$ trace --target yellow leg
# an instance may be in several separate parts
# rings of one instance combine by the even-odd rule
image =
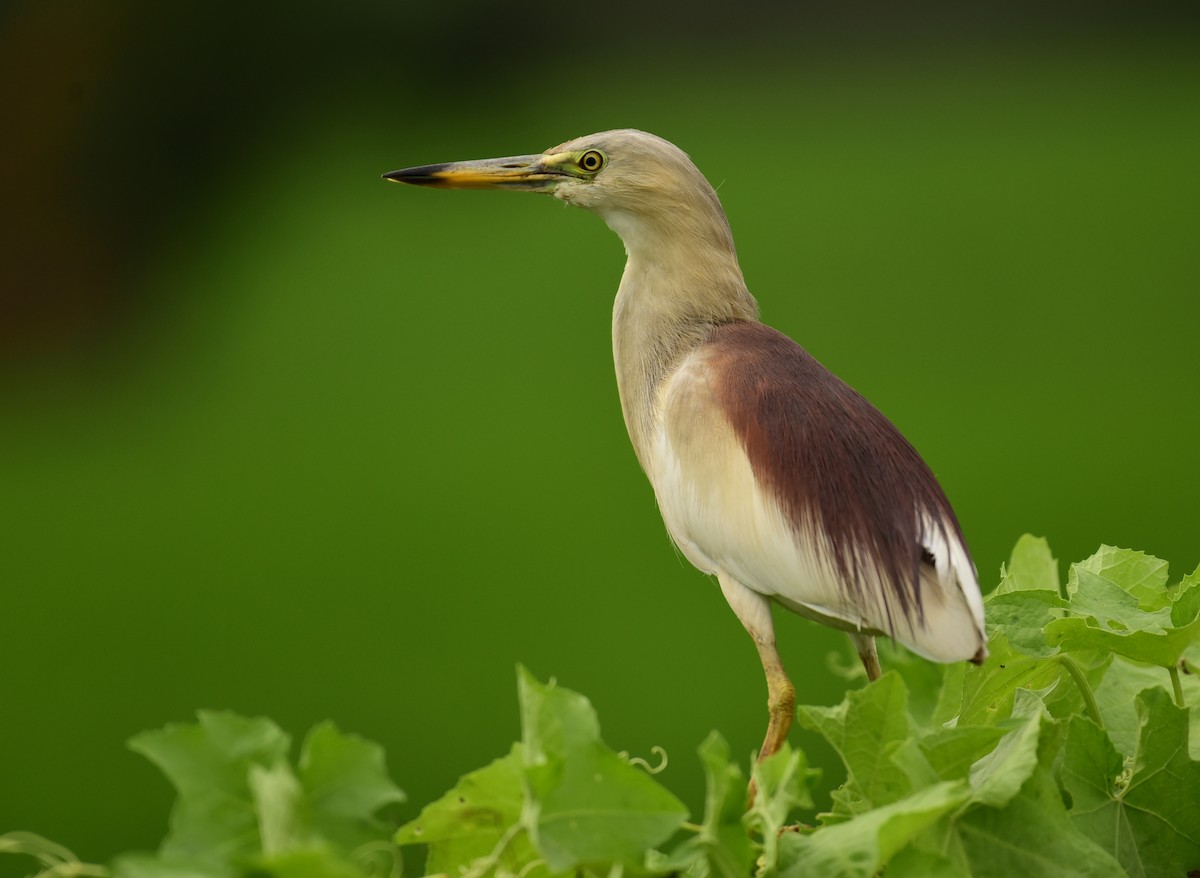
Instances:
[[[866,671],[869,681],[876,681],[881,675],[881,667],[879,661],[874,637],[870,635],[856,634],[851,634],[850,637],[856,649]]]
[[[786,739],[794,718],[796,696],[794,688],[787,676],[777,652],[768,598],[722,573],[718,577],[724,596],[753,640],[758,651],[767,682],[769,718],[768,728],[758,756],[759,761],[776,754]]]
[[[786,674],[772,638],[768,641],[755,640],[767,681],[768,695],[769,723],[763,743],[758,754],[758,762],[779,751],[785,741],[792,725],[795,713],[796,697],[795,689]]]

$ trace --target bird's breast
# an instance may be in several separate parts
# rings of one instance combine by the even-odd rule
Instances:
[[[667,530],[688,560],[705,573],[726,573],[759,593],[781,599],[793,609],[855,630],[875,627],[858,608],[851,605],[816,536],[794,528],[776,498],[755,476],[751,462],[721,403],[718,385],[720,376],[709,350],[701,348],[688,357],[663,381],[656,402],[657,418],[647,457],[647,469]]]

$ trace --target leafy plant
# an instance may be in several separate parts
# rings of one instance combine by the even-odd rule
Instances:
[[[386,775],[381,748],[324,724],[309,733],[295,767],[288,762],[289,740],[272,722],[203,712],[197,722],[139,735],[130,745],[156,763],[179,790],[168,835],[157,853],[122,855],[108,868],[79,863],[69,851],[26,833],[0,836],[0,849],[36,856],[45,875],[85,875],[100,878],[359,878],[398,870],[397,846],[424,846],[426,875],[511,878],[684,875],[690,878],[861,876],[968,878],[979,876],[1185,876],[1200,868],[1200,570],[1170,585],[1165,563],[1140,553],[1106,547],[1070,569],[1064,585],[1045,541],[1021,538],[987,602],[991,656],[982,667],[932,665],[896,651],[886,653],[887,674],[831,707],[801,706],[798,724],[827,740],[845,764],[846,780],[816,814],[808,786],[815,776],[802,751],[789,747],[750,768],[757,795],[748,808],[746,775],[716,731],[697,749],[708,784],[703,813],[697,822],[641,761],[616,753],[602,742],[595,713],[584,696],[518,671],[523,736],[506,755],[470,774],[393,835],[376,814],[404,797]]]
[[[403,794],[387,776],[382,748],[355,736],[342,734],[331,722],[314,727],[303,743],[298,764],[294,768],[288,760],[289,737],[268,719],[246,719],[230,713],[201,711],[197,723],[174,725],[134,737],[129,746],[158,765],[179,793],[169,820],[169,832],[156,854],[131,853],[117,857],[109,868],[79,863],[69,851],[31,834],[0,835],[0,851],[8,846],[39,859],[43,877],[85,875],[101,878],[218,878],[273,875],[290,878],[350,878],[399,872],[388,827],[373,816],[383,805],[404,800]]]

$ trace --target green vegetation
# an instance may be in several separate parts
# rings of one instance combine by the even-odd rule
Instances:
[[[461,778],[456,786],[396,831],[379,813],[404,797],[387,775],[381,748],[322,723],[307,736],[294,768],[288,760],[289,738],[270,721],[217,713],[135,737],[130,746],[160,767],[179,792],[167,836],[156,854],[125,854],[106,867],[78,863],[66,850],[31,835],[0,836],[0,849],[38,857],[44,876],[354,878],[400,872],[400,848],[419,844],[428,852],[423,874],[536,878],[571,875],[804,876],[1115,876],[1181,876],[1200,868],[1200,667],[1200,569],[1171,585],[1166,563],[1141,553],[1107,547],[1072,567],[1064,586],[1045,541],[1026,536],[1017,543],[997,589],[987,599],[992,655],[982,667],[936,665],[889,653],[887,674],[831,707],[800,706],[798,724],[828,741],[845,765],[846,779],[818,814],[809,787],[817,775],[802,751],[790,747],[751,769],[757,796],[748,809],[746,772],[715,731],[697,749],[708,783],[703,812],[696,821],[644,760],[615,752],[602,742],[596,714],[584,696],[518,670],[522,734],[508,754]]]

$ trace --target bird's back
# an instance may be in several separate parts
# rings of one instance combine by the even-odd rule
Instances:
[[[928,658],[944,661],[981,657],[985,641],[979,588],[961,531],[948,501],[927,465],[887,418],[788,337],[754,320],[719,325],[662,381],[656,402],[658,426],[645,462],[669,530],[691,562],[709,573],[723,573],[799,612],[845,629],[888,634]]]

